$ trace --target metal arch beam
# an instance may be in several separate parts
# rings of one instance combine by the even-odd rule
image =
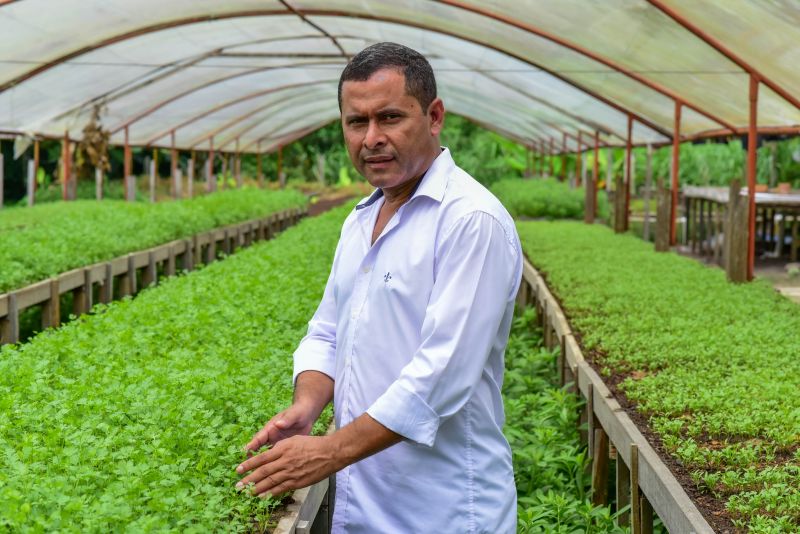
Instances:
[[[303,22],[309,25],[318,31],[324,36],[330,39],[335,47],[340,51],[341,55],[349,60],[349,56],[336,38],[318,25],[310,21],[300,12],[292,6],[285,0],[280,0],[278,1],[294,14],[298,16]]]
[[[241,148],[241,152],[246,152],[249,147],[256,143],[261,143],[269,139],[284,127],[292,123],[296,119],[289,119],[284,121],[268,132],[264,135],[252,141],[243,147]],[[315,124],[310,126],[304,126],[288,133],[278,138],[281,139],[296,132],[306,131],[304,130],[313,131],[319,127],[317,126],[313,126],[319,123],[313,123]],[[331,119],[333,120],[322,122],[320,121],[323,125],[336,119]]]
[[[303,82],[295,84],[290,84],[271,88],[244,95],[217,105],[187,119],[176,125],[170,127],[149,138],[145,144],[150,145],[159,139],[167,135],[171,132],[184,127],[193,122],[227,107],[243,102],[250,99],[285,90],[319,84],[335,82],[336,80],[329,79],[327,80],[317,80],[310,82]]]
[[[481,41],[471,36],[462,35],[426,24],[404,20],[400,18],[384,17],[351,11],[322,9],[296,10],[306,16],[315,16],[348,17],[356,19],[393,23],[450,36],[500,53],[546,72],[587,95],[623,113],[632,115],[638,121],[668,138],[673,137],[669,131],[646,118],[586,87],[515,53]],[[196,16],[162,23],[140,28],[111,37],[68,53],[45,63],[28,72],[0,85],[0,94],[9,88],[76,57],[107,46],[153,32],[186,25],[217,20],[250,17],[284,16],[292,13],[284,10],[266,9],[262,10],[250,10],[223,14]]]
[[[514,110],[502,108],[502,113],[496,114],[502,119],[511,124],[516,124],[519,128],[521,132],[515,136],[524,140],[523,144],[528,145],[531,139],[539,141],[543,139],[547,134],[541,131],[542,124],[540,121],[524,118],[519,121],[515,121],[516,117],[513,116]],[[480,93],[471,93],[465,97],[456,97],[450,100],[457,102],[465,108],[469,109],[470,106],[477,107],[481,106],[482,102],[476,102],[476,98],[480,98]],[[476,116],[471,116],[469,112],[465,113],[456,113],[485,128],[499,132],[501,128],[494,126],[487,126],[486,122]],[[508,132],[508,129],[503,129],[502,132]]]
[[[462,2],[457,0],[435,0],[436,2],[471,12],[509,25],[535,35],[604,65],[621,74],[640,83],[653,90],[687,107],[728,129],[733,130],[736,126],[695,104],[690,103],[683,97],[672,90],[629,69],[610,59],[535,26],[515,20],[509,17],[492,12],[487,9],[466,5]]]
[[[136,114],[132,117],[121,123],[115,126],[109,130],[112,135],[160,109],[161,108],[184,97],[211,86],[220,83],[239,77],[246,76],[270,70],[289,68],[296,68],[300,66],[321,65],[337,64],[339,62],[320,62],[318,63],[290,64],[278,66],[262,67],[257,68],[208,81],[158,102],[147,109]]]
[[[248,119],[254,118],[269,109],[297,98],[307,98],[313,91],[299,93],[297,92],[291,92],[275,101],[257,108],[235,117],[231,120],[211,131],[195,137],[188,145],[190,149],[194,149],[208,139],[214,137]],[[222,149],[236,138],[258,126],[259,122],[255,120],[254,124],[238,131],[230,137],[227,141],[216,145],[218,149]]]
[[[95,102],[101,102],[106,105],[146,86],[171,76],[178,74],[202,61],[216,57],[229,57],[233,55],[238,56],[238,54],[229,54],[224,51],[228,49],[250,45],[286,41],[291,41],[305,39],[325,39],[325,37],[317,34],[303,34],[295,36],[249,40],[213,50],[193,58],[189,58],[177,64],[174,68],[150,79],[145,80],[117,92],[110,91],[102,95],[93,97],[77,105],[73,106],[68,110],[60,113],[50,120],[53,121],[58,120],[71,113]],[[344,34],[337,37],[355,39],[360,37]],[[279,56],[289,58],[289,54],[283,54]],[[279,65],[272,68],[281,68]]]
[[[582,124],[589,127],[593,130],[598,130],[607,135],[612,135],[622,139],[621,135],[608,128],[593,121],[578,116],[552,103],[545,99],[533,95],[515,86],[507,85],[507,87],[512,90],[523,96],[555,111],[573,120],[578,124]],[[493,81],[502,85],[506,85],[496,77],[490,75],[483,71],[474,71]]]
[[[268,152],[273,149],[285,146],[333,122],[333,120],[320,122],[310,126],[296,130],[276,139],[272,143],[268,144],[266,149],[261,152]]]
[[[668,17],[703,41],[725,57],[756,78],[785,100],[800,109],[800,99],[790,93],[776,82],[772,80],[724,45],[721,41],[715,38],[690,21],[677,10],[666,5],[660,0],[647,0],[651,5],[659,10]]]

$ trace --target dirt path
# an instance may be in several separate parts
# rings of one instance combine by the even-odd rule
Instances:
[[[329,196],[323,196],[316,202],[309,205],[308,214],[310,216],[316,216],[344,203],[355,197],[352,195],[348,195],[340,196],[333,195]]]

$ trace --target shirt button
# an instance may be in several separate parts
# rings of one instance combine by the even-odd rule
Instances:
[[[364,273],[368,273],[371,269],[369,266],[365,266],[362,268],[362,272]]]

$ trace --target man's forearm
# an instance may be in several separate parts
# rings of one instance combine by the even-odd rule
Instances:
[[[306,406],[314,415],[315,420],[328,403],[332,401],[334,389],[334,381],[330,377],[323,373],[318,371],[304,371],[297,376],[294,394],[294,404]]]
[[[337,471],[358,461],[374,454],[402,441],[403,437],[389,429],[365,413],[344,427],[327,437],[334,455],[337,461]]]

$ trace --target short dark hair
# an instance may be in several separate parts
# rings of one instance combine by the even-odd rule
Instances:
[[[382,69],[391,68],[399,70],[405,77],[405,90],[407,94],[416,98],[424,113],[437,96],[436,83],[432,67],[424,56],[411,48],[392,42],[380,42],[372,45],[364,49],[352,57],[341,74],[338,86],[338,100],[340,112],[342,103],[342,86],[345,81],[366,81],[376,72]]]

